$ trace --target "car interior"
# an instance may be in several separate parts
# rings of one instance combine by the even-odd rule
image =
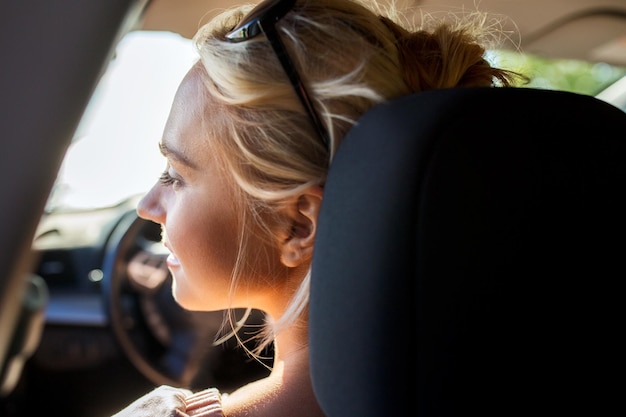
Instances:
[[[533,56],[546,64],[528,74],[536,83],[518,88],[459,88],[424,92],[382,104],[364,114],[340,146],[327,179],[312,269],[310,315],[311,368],[316,397],[328,417],[398,415],[455,416],[468,414],[519,415],[533,413],[612,413],[622,408],[619,380],[623,372],[619,276],[624,276],[626,153],[626,6],[625,0],[480,0],[398,0],[398,7],[409,7],[417,20],[426,13],[463,13],[477,9],[503,17],[504,52]],[[137,195],[94,209],[50,210],[66,156],[78,140],[82,121],[125,36],[140,32],[168,32],[189,40],[201,24],[223,9],[242,2],[237,0],[105,0],[32,3],[10,0],[0,2],[0,50],[5,64],[0,73],[0,130],[2,136],[0,200],[0,416],[109,416],[158,384],[166,384],[194,389],[215,386],[226,392],[265,375],[271,365],[271,348],[263,355],[268,361],[255,362],[232,340],[214,347],[223,313],[193,313],[180,309],[173,300],[158,226],[136,217]],[[554,79],[570,81],[571,89],[547,84],[551,70],[584,62],[588,70]],[[243,334],[264,319],[262,311],[239,311]],[[594,88],[581,92],[588,77],[594,78]],[[100,153],[85,162],[95,168]],[[129,173],[144,169],[138,160]],[[87,185],[96,196],[104,190]],[[126,149],[107,145],[120,155]]]

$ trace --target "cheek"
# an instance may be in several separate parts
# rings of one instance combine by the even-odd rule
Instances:
[[[251,230],[247,229],[244,231],[246,238],[246,242],[241,259],[245,261],[241,266],[242,270],[242,274],[249,278],[245,282],[245,286],[250,290],[261,292],[271,291],[273,289],[281,287],[286,277],[287,268],[282,264],[279,247],[273,240],[274,238],[258,230]]]
[[[169,241],[182,266],[185,276],[186,284],[200,291],[205,287],[216,293],[222,293],[224,288],[229,287],[230,277],[237,259],[238,247],[238,226],[233,217],[234,213],[221,210],[213,210],[208,207],[204,210],[181,210],[180,214],[175,221],[170,217],[172,223],[167,225],[170,230],[166,230]],[[184,285],[181,281],[178,285]],[[192,207],[203,207],[197,205]]]

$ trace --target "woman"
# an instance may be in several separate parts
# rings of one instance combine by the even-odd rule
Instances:
[[[200,29],[194,39],[200,58],[180,83],[160,146],[168,164],[159,181],[139,203],[138,215],[163,225],[163,241],[171,253],[167,262],[173,277],[173,293],[178,303],[186,309],[204,311],[244,308],[264,310],[269,322],[259,335],[259,350],[274,342],[275,361],[270,375],[223,396],[215,388],[196,393],[163,386],[122,410],[117,416],[133,415],[168,416],[324,416],[314,396],[309,375],[307,317],[308,292],[318,213],[322,204],[325,175],[342,138],[362,114],[376,104],[398,97],[431,89],[465,86],[513,86],[518,74],[491,66],[485,59],[484,33],[482,16],[434,26],[431,30],[412,30],[353,0],[268,0],[253,9],[243,7],[227,11]]]

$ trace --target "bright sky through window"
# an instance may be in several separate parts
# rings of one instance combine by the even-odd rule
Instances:
[[[164,32],[131,32],[118,45],[114,59],[110,63],[97,88],[64,161],[50,202],[51,206],[78,208],[104,207],[115,204],[130,196],[147,191],[158,178],[165,165],[165,161],[158,151],[158,144],[177,86],[196,58],[191,41],[176,34]]]

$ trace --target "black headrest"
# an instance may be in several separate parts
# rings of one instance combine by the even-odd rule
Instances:
[[[626,276],[626,115],[615,107],[591,97],[570,93],[518,88],[459,88],[421,93],[382,104],[365,114],[344,140],[330,169],[318,226],[311,282],[310,329],[312,377],[317,398],[329,417],[491,415],[600,410],[622,398],[614,377],[621,380],[623,368],[623,306],[621,282]]]

